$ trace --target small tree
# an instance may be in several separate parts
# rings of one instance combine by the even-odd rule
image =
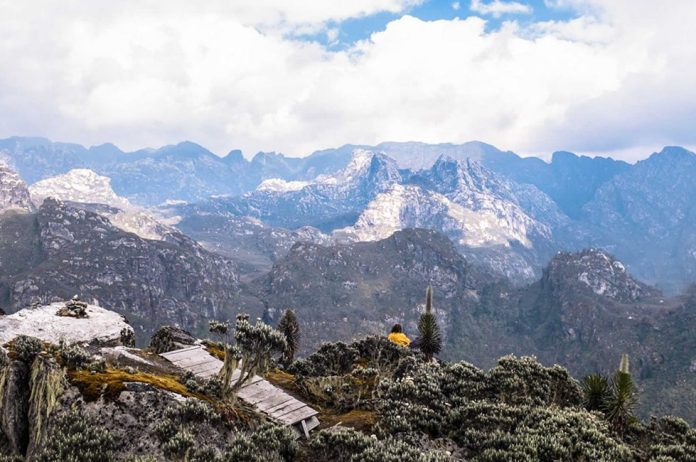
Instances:
[[[225,341],[225,358],[223,366],[219,374],[223,384],[223,392],[225,396],[235,398],[238,390],[250,379],[256,374],[262,374],[267,370],[271,357],[275,354],[284,352],[286,348],[286,342],[283,334],[260,321],[253,325],[248,321],[248,315],[238,315],[236,319],[234,337],[237,344],[231,345]],[[223,329],[221,323],[214,325],[211,321],[211,331],[217,327],[218,333],[227,336],[227,327]],[[239,368],[239,375],[234,374]]]
[[[442,346],[442,339],[440,329],[432,309],[432,287],[429,286],[426,293],[426,310],[421,316],[418,325],[418,330],[420,335],[419,340],[419,347],[426,357],[426,361],[431,361],[434,355],[440,353]]]
[[[612,379],[610,393],[607,399],[605,412],[608,420],[618,434],[623,435],[627,428],[630,421],[633,417],[633,412],[637,403],[637,395],[635,386],[631,375],[630,375],[628,354],[623,354],[621,360],[619,369]]]
[[[298,349],[299,349],[300,335],[300,330],[298,321],[293,309],[285,309],[277,327],[280,332],[284,335],[287,346],[282,358],[283,363],[286,367],[291,364]]]

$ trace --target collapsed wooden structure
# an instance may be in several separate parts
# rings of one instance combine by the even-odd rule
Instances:
[[[255,375],[238,390],[238,397],[248,404],[253,405],[256,409],[265,414],[272,420],[282,425],[291,426],[297,431],[308,438],[310,431],[319,425],[318,412],[309,406],[259,376]],[[160,355],[175,365],[194,374],[199,377],[207,379],[219,373],[224,363],[213,356],[200,344],[166,353]],[[238,368],[234,373],[232,378],[233,382],[239,378],[240,371]]]

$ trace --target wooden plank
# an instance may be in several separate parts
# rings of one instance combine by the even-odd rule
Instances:
[[[252,396],[249,396],[246,400],[249,404],[256,405],[262,402],[267,401],[272,399],[276,396],[281,395],[279,394],[283,393],[273,386],[270,385],[271,388],[258,393]]]
[[[293,424],[318,414],[318,412],[310,407],[305,405],[305,406],[282,416],[278,418],[281,422],[288,424]]]
[[[222,368],[222,363],[213,359],[209,357],[207,358],[188,358],[180,362],[172,362],[177,366],[182,368],[187,369],[193,368],[204,364],[208,364],[212,363],[217,364]]]
[[[316,416],[318,412],[257,375],[253,375],[238,391],[239,398],[266,414],[276,421],[294,428],[307,436],[311,430],[319,426],[319,421]],[[182,369],[190,371],[199,377],[207,378],[217,375],[224,365],[224,362],[213,356],[200,345],[193,346],[160,355]],[[237,368],[233,373],[231,378],[233,383],[240,379],[241,370]]]
[[[285,393],[281,392],[274,396],[257,404],[257,407],[260,411],[265,412],[272,408],[296,399],[291,396]]]
[[[167,359],[174,358],[195,350],[202,350],[202,346],[200,345],[194,345],[196,346],[188,347],[183,349],[175,350],[170,352],[164,353],[162,353],[159,355]]]
[[[275,388],[271,384],[264,380],[259,381],[246,387],[241,388],[238,393],[238,396],[246,401],[253,396],[259,393],[268,393]]]
[[[262,380],[263,380],[260,376],[254,375],[240,388],[243,389]],[[232,382],[234,383],[236,380],[236,379]]]
[[[216,376],[218,372],[214,370],[210,370],[202,373],[199,373],[198,376],[205,379],[209,379],[211,377]]]
[[[285,414],[306,406],[306,404],[301,402],[295,399],[293,401],[284,406],[278,408],[274,410],[269,410],[268,413],[272,418],[278,419]]]
[[[201,359],[212,359],[219,360],[204,350],[198,349],[200,350],[195,350],[183,353],[174,357],[168,358],[167,359],[173,362],[180,362],[196,358]]]
[[[198,373],[204,373],[209,371],[213,371],[216,373],[220,371],[222,369],[220,365],[212,363],[208,365],[209,367],[205,369],[203,369]]]
[[[215,369],[219,370],[221,367],[221,365],[209,361],[209,362],[202,363],[186,367],[184,369],[188,370],[196,374],[200,372],[203,372],[208,370]]]
[[[313,416],[308,419],[305,420],[308,430],[310,431],[319,426],[320,422],[316,416]]]

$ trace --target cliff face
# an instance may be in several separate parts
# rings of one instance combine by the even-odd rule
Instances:
[[[9,245],[2,248],[1,261],[20,261],[20,270],[8,265],[0,273],[0,291],[3,295],[3,306],[9,312],[36,302],[45,303],[66,299],[78,294],[86,301],[105,305],[128,317],[136,332],[136,337],[144,341],[159,325],[177,323],[191,330],[207,329],[207,319],[222,316],[228,311],[237,292],[238,280],[234,265],[224,258],[212,254],[184,235],[174,233],[165,241],[146,240],[117,228],[100,215],[47,198],[32,219],[18,224],[14,222],[15,231],[22,235],[21,245]],[[4,220],[0,218],[0,243],[5,229]],[[22,263],[24,255],[32,255],[33,261]]]
[[[29,192],[26,185],[21,179],[18,174],[13,171],[0,160],[0,213],[10,210],[25,212],[30,212],[34,210],[34,206],[31,200]]]

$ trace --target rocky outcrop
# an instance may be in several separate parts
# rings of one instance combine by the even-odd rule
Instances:
[[[165,240],[176,232],[157,220],[143,208],[132,204],[126,199],[117,195],[112,189],[110,178],[99,175],[89,169],[74,169],[65,174],[45,179],[34,184],[29,188],[33,202],[38,205],[42,204],[45,199],[49,197],[73,204],[104,216],[115,226],[125,231],[134,233],[145,239]]]
[[[0,401],[2,405],[0,413],[0,428],[8,442],[11,450],[14,454],[25,454],[29,442],[29,432],[30,428],[28,416],[29,410],[29,399],[31,392],[29,384],[31,371],[29,364],[18,360],[13,360],[4,366],[0,372]]]
[[[660,291],[633,278],[628,272],[624,264],[606,252],[600,249],[590,248],[577,253],[560,252],[550,262],[545,273],[545,277],[549,284],[562,284],[568,286],[562,290],[588,290],[599,296],[605,297],[623,303],[629,303],[648,298],[654,298],[660,296]]]
[[[102,216],[52,199],[46,199],[33,219],[24,223],[21,231],[26,237],[26,247],[15,245],[2,248],[1,261],[25,261],[23,271],[13,274],[14,266],[0,272],[0,286],[6,295],[5,307],[14,310],[36,303],[49,304],[78,294],[89,303],[103,305],[127,317],[135,329],[136,338],[146,342],[155,328],[163,324],[178,324],[188,329],[205,331],[208,319],[222,316],[232,306],[238,291],[238,281],[235,267],[229,260],[210,253],[186,236],[176,233],[166,242],[147,240],[118,229]],[[39,252],[35,261],[26,262],[22,255]]]
[[[32,203],[30,195],[26,185],[21,179],[18,174],[13,171],[4,163],[0,160],[0,213],[11,210],[23,212],[30,212],[34,210],[34,204]]]
[[[0,344],[4,344],[21,335],[25,335],[38,338],[46,342],[57,344],[61,342],[87,344],[98,346],[115,346],[119,345],[130,346],[133,339],[134,331],[124,317],[115,312],[93,305],[86,305],[83,317],[59,315],[60,311],[66,308],[66,302],[57,302],[43,306],[36,306],[23,309],[13,314],[5,316],[0,319]]]

